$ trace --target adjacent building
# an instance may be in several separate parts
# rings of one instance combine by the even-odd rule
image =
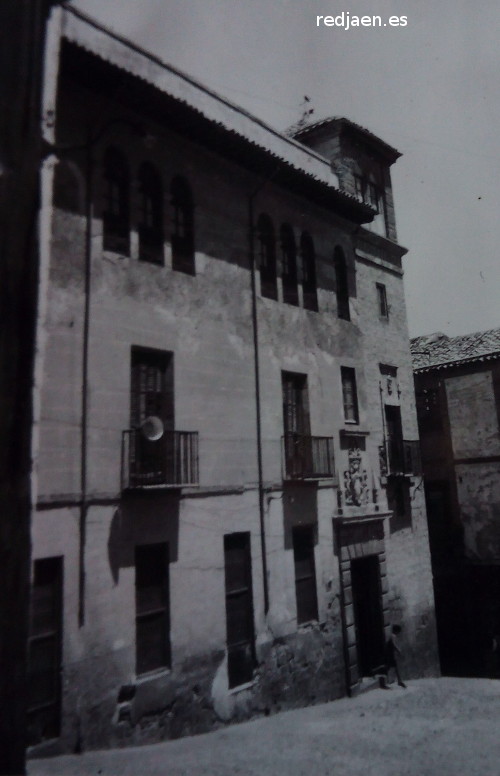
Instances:
[[[390,169],[400,153],[366,130],[345,119],[327,119],[287,137],[74,10],[66,7],[53,14],[45,109],[53,116],[52,152],[43,169],[43,281],[47,299],[38,326],[37,504],[32,526],[31,739],[33,746],[65,750],[156,740],[206,730],[227,722],[354,693],[382,667],[384,642],[392,622],[404,624],[405,674],[417,677],[437,670],[433,596],[401,261],[406,251],[397,242]]]
[[[452,337],[439,333],[412,339],[412,347],[418,414],[436,601],[436,610],[442,670],[448,673],[498,675],[498,666],[492,646],[500,631],[500,375],[500,329]]]

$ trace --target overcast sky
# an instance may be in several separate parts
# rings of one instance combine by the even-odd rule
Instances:
[[[370,129],[404,154],[392,169],[399,239],[410,251],[404,261],[406,295],[411,336],[439,330],[452,335],[500,327],[500,267],[496,244],[499,240],[500,174],[499,134],[500,122],[500,3],[496,0],[365,0],[351,4],[338,0],[75,0],[72,4],[281,130],[300,118],[303,95],[310,96],[316,117],[343,115]],[[342,10],[354,15],[407,16],[407,27],[358,28],[316,27],[316,15],[338,15]]]

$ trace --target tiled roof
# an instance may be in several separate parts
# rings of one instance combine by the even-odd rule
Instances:
[[[288,130],[286,134],[299,140],[305,139],[309,133],[324,126],[330,125],[335,126],[345,127],[361,134],[371,143],[376,146],[394,161],[401,156],[401,153],[367,129],[345,117],[337,117],[333,116],[316,121],[301,127],[295,125]]]
[[[339,203],[357,213],[356,220],[362,224],[373,219],[374,211],[340,188],[338,179],[328,159],[299,141],[276,130],[182,72],[100,24],[71,6],[65,6],[62,22],[62,35],[68,41],[106,62],[144,81],[177,102],[191,108],[196,114],[232,136],[236,136],[254,148],[261,149],[274,159],[281,162],[289,169],[329,191]]]
[[[411,348],[414,371],[423,372],[433,369],[440,369],[459,364],[490,359],[500,357],[500,329],[494,329],[475,333],[454,337],[450,337],[440,332],[411,339]]]

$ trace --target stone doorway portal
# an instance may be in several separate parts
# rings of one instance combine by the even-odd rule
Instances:
[[[351,561],[351,580],[357,652],[358,670],[360,676],[372,676],[383,667],[384,659],[384,627],[381,601],[380,578],[380,566],[377,554],[365,557],[358,558]]]
[[[349,695],[356,692],[363,677],[375,674],[382,665],[385,638],[389,632],[388,587],[384,535],[384,519],[388,517],[389,513],[379,513],[363,518],[334,519],[340,574],[346,679],[346,688]]]

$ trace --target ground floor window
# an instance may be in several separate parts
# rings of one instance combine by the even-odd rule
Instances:
[[[28,744],[32,745],[51,738],[57,738],[60,734],[62,627],[62,612],[63,558],[58,557],[35,560],[31,599],[30,630],[28,649]]]
[[[301,623],[318,620],[318,613],[314,548],[314,525],[297,527],[293,528],[293,545],[295,569],[295,578],[297,613],[297,623]]]
[[[143,674],[158,669],[170,666],[169,609],[169,558],[168,545],[163,543],[136,546],[135,554],[136,594],[136,674]]]
[[[255,661],[253,600],[252,587],[250,539],[250,533],[227,534],[224,538],[227,643],[229,687],[234,687],[252,680]]]

